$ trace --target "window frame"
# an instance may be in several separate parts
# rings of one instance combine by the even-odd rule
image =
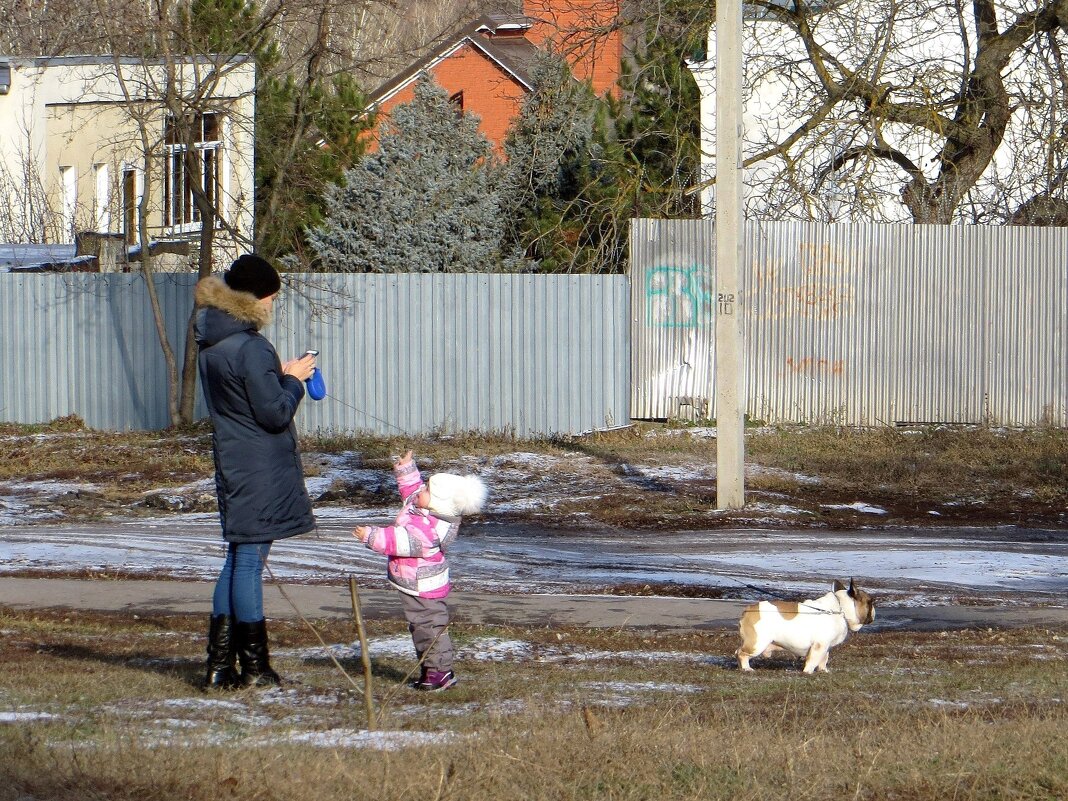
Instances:
[[[180,140],[176,116],[168,114],[164,121],[162,166],[163,170],[162,226],[167,232],[176,233],[199,231],[202,226],[201,215],[193,199],[192,183],[185,165],[186,143]],[[223,181],[222,170],[224,147],[223,139],[224,115],[216,110],[191,114],[185,121],[192,124],[194,132],[193,149],[197,150],[201,176],[208,199],[216,208],[216,229],[222,226],[222,212],[219,202]]]

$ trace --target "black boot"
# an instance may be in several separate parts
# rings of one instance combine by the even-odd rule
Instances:
[[[213,615],[210,619],[207,650],[208,656],[204,689],[234,689],[240,686],[240,679],[236,669],[235,652],[232,636],[232,618],[227,615]]]
[[[237,655],[241,668],[240,683],[244,686],[255,686],[264,687],[281,685],[281,677],[270,667],[269,660],[266,621],[262,620],[253,623],[235,622],[234,631]]]

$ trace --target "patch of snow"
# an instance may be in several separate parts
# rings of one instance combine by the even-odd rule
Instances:
[[[504,512],[524,512],[526,511],[545,510],[552,507],[544,499],[525,498],[519,498],[509,502],[495,503],[489,502],[493,509],[499,513]]]
[[[209,698],[184,698],[180,699],[164,699],[161,703],[163,707],[171,709],[188,709],[194,711],[212,710],[212,709],[243,712],[249,711],[247,705],[241,702]]]
[[[664,428],[650,429],[645,433],[645,437],[650,439],[659,438],[684,437],[692,437],[700,439],[713,439],[717,437],[717,427],[695,426],[694,427],[678,428]]]
[[[38,522],[44,522],[58,519],[62,517],[62,512],[44,509],[35,509],[11,496],[0,496],[0,526],[7,526]]]
[[[635,476],[646,479],[684,481],[693,480],[714,479],[716,474],[714,467],[708,468],[700,468],[673,466],[648,466],[623,464],[622,469],[624,474],[628,476]]]
[[[0,712],[0,723],[19,723],[44,720],[51,720],[57,717],[51,713],[30,711],[28,712]]]
[[[205,725],[200,721],[178,718],[170,718],[168,719],[162,719],[158,721],[159,725],[168,728],[180,729],[197,728]]]
[[[259,745],[300,744],[329,748],[362,748],[385,751],[394,751],[408,747],[417,747],[448,744],[456,735],[449,732],[436,733],[432,732],[402,731],[375,731],[340,729],[331,729],[322,731],[295,731],[260,739]]]
[[[862,513],[880,515],[884,515],[888,513],[886,509],[862,502],[855,502],[851,504],[821,504],[823,508],[838,510],[854,510]]]
[[[604,691],[619,694],[665,692],[676,693],[694,693],[701,692],[704,688],[696,685],[659,682],[632,682],[614,681],[612,682],[587,682],[580,684],[582,688],[592,691]]]
[[[51,480],[38,480],[36,481],[12,481],[4,482],[3,488],[21,493],[36,493],[48,496],[54,496],[84,492],[97,492],[101,490],[99,485]]]
[[[318,646],[296,649],[271,649],[272,656],[291,657],[303,660],[328,659],[331,655],[339,661],[356,660],[362,656],[358,641],[347,644],[333,644],[325,648]],[[393,635],[389,636],[369,638],[368,649],[372,657],[380,658],[384,657],[415,658],[415,649],[410,635]]]
[[[341,696],[337,694],[304,694],[294,689],[287,690],[283,689],[277,694],[267,694],[261,698],[261,703],[278,706],[294,706],[298,707],[317,706],[335,706],[341,701]]]
[[[513,452],[493,457],[490,461],[490,465],[495,468],[504,468],[516,466],[533,467],[543,470],[551,471],[559,467],[561,459],[555,456],[530,452]],[[579,457],[588,460],[590,457]]]
[[[963,711],[970,708],[970,704],[965,702],[944,700],[940,699],[928,699],[927,704],[933,707],[953,711]]]
[[[534,648],[530,643],[518,640],[507,640],[496,638],[485,637],[472,640],[458,649],[458,657],[481,662],[514,662],[531,660],[534,654]]]
[[[750,478],[759,477],[775,477],[793,481],[799,484],[814,485],[822,484],[822,480],[817,477],[773,467],[767,467],[752,463],[744,465],[744,470],[746,477]]]
[[[745,511],[747,512],[754,511],[777,515],[783,515],[787,516],[796,515],[812,515],[813,513],[809,511],[800,509],[784,504],[775,505],[771,504],[756,503],[746,504]]]
[[[532,662],[551,664],[566,662],[600,662],[610,660],[621,660],[627,662],[692,662],[702,664],[719,664],[725,660],[733,665],[733,659],[699,652],[657,651],[615,651],[593,650],[564,643],[557,645],[534,644],[528,641],[493,637],[476,637],[456,644],[456,661],[517,663]],[[305,660],[326,658],[327,651],[340,661],[351,661],[360,658],[359,643],[345,644],[331,644],[327,648],[317,647],[272,650],[272,656]],[[394,657],[408,659],[415,658],[414,646],[408,634],[373,638],[368,643],[371,658]],[[287,691],[273,691],[279,694],[271,702],[286,703]],[[322,703],[334,704],[338,699],[333,696],[322,696]],[[287,692],[291,700],[299,698],[295,690]],[[299,695],[300,703],[309,703],[307,696]]]

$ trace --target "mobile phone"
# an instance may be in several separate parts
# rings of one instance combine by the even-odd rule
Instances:
[[[308,350],[305,352],[305,356],[317,356],[319,355],[319,351],[317,350]]]

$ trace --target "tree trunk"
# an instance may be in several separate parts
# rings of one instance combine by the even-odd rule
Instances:
[[[166,326],[155,283],[147,219],[147,205],[151,192],[151,165],[146,163],[143,192],[138,208],[138,233],[141,251],[141,261],[142,271],[157,333],[164,359],[168,378],[168,409],[171,425],[180,425],[180,413],[176,389],[178,385],[178,371],[175,354],[167,335]]]

